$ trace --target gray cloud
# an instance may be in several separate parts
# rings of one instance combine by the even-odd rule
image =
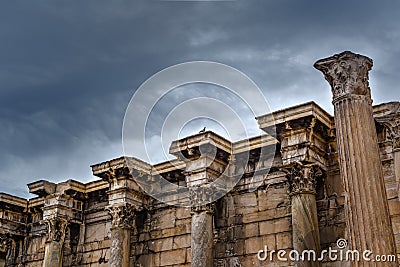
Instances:
[[[131,96],[139,85],[157,71],[177,63],[196,60],[212,60],[230,65],[244,72],[258,84],[269,101],[273,110],[311,100],[318,102],[332,113],[330,89],[320,73],[311,67],[316,60],[344,50],[350,50],[370,56],[376,62],[370,76],[375,103],[398,99],[398,81],[400,50],[400,3],[395,1],[295,1],[289,0],[209,2],[137,1],[86,1],[77,3],[49,0],[4,2],[0,4],[0,173],[1,191],[27,196],[25,183],[38,179],[62,180],[72,178],[87,181],[93,178],[88,165],[122,155],[121,132],[123,116]]]

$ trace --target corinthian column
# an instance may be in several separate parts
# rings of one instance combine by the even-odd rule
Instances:
[[[45,254],[43,263],[43,267],[61,267],[63,259],[63,248],[65,236],[66,228],[68,224],[67,220],[63,218],[59,217],[54,217],[48,219],[42,222],[47,225],[47,240],[45,248]]]
[[[306,250],[315,252],[315,257],[297,262],[297,266],[321,266],[320,262],[315,260],[319,257],[320,247],[320,238],[318,224],[316,197],[316,179],[322,175],[321,169],[315,165],[303,165],[297,162],[293,167],[289,169],[288,178],[290,186],[291,204],[293,235],[293,248],[300,253]]]
[[[374,255],[381,255],[396,254],[395,244],[391,224],[381,162],[378,147],[378,140],[373,115],[368,73],[374,64],[370,58],[347,51],[316,62],[314,67],[322,72],[332,88],[338,151],[341,175],[347,195],[346,200],[348,215],[348,228],[350,236],[350,242],[352,249],[365,250],[372,250]],[[354,266],[397,266],[397,263],[362,262],[354,262]]]
[[[137,208],[133,206],[128,204],[113,206],[108,207],[109,212],[112,217],[111,238],[110,256],[109,265],[111,267],[130,267],[130,260],[129,262],[130,255],[130,240],[131,230],[134,224],[135,214]]]

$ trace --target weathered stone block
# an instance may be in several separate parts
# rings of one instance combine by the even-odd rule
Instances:
[[[171,237],[167,238],[159,239],[149,242],[149,249],[153,251],[158,252],[168,250],[172,250],[173,246],[173,237]]]
[[[254,237],[245,240],[245,253],[248,254],[256,253],[264,247],[262,243],[262,238],[260,237]]]
[[[179,206],[176,210],[176,218],[178,219],[191,218],[190,212],[191,212],[190,208],[180,207]]]
[[[263,246],[259,249],[264,249],[264,246],[267,246],[268,248],[268,250],[275,250],[277,249],[276,242],[276,235],[274,234],[270,234],[272,235],[266,235],[262,236],[262,240]]]
[[[256,223],[254,223],[244,224],[243,229],[243,237],[246,237],[244,238],[259,236],[260,232],[259,229],[259,225],[257,221]]]
[[[178,250],[173,250],[169,251],[161,252],[160,259],[160,266],[165,266],[177,264],[184,264],[186,260],[186,249],[180,249]]]
[[[173,249],[185,248],[190,247],[190,234],[184,234],[186,235],[176,236],[174,237],[173,244]]]
[[[389,211],[391,216],[400,215],[400,201],[396,198],[397,199],[392,199],[388,201],[389,207]]]
[[[260,234],[262,235],[266,235],[270,234],[283,232],[290,231],[291,227],[291,225],[290,218],[286,217],[283,218],[274,220],[272,220],[264,221],[259,223],[260,229]]]
[[[292,233],[290,232],[286,232],[282,233],[277,233],[276,236],[276,246],[278,250],[281,249],[293,248],[292,235]]]

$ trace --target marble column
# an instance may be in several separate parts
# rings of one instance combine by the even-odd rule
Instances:
[[[111,236],[110,256],[109,265],[111,267],[130,267],[130,238],[134,223],[136,208],[128,204],[124,205],[117,205],[108,207],[109,212],[112,217]]]
[[[291,204],[293,235],[293,248],[300,253],[306,250],[311,250],[316,252],[316,260],[319,256],[320,248],[320,238],[318,224],[316,197],[316,182],[317,178],[322,176],[322,170],[317,166],[312,164],[306,165],[295,163],[293,167],[289,169],[288,178],[290,186]],[[296,266],[321,266],[321,263],[313,259],[309,261],[304,259],[296,263]]]
[[[396,254],[395,243],[390,220],[387,199],[375,125],[373,117],[372,103],[370,90],[368,73],[374,64],[370,58],[347,51],[318,61],[313,66],[324,74],[332,89],[336,131],[340,169],[346,195],[348,227],[351,248],[361,250],[372,250],[374,255],[381,255]],[[361,261],[354,262],[354,266],[397,266],[397,263],[382,263]]]
[[[66,219],[59,217],[53,217],[55,218],[50,218],[42,222],[47,225],[47,240],[45,248],[45,254],[43,262],[43,267],[61,267],[63,260],[63,249],[66,230],[68,223]]]
[[[192,253],[191,266],[196,267],[208,267],[213,266],[213,234],[213,222],[214,204],[208,204],[203,206],[193,207],[192,210],[191,253]]]

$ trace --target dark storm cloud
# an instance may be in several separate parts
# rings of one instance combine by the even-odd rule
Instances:
[[[312,66],[317,59],[345,50],[350,50],[370,56],[376,62],[370,76],[375,103],[398,99],[398,81],[400,50],[400,4],[396,1],[299,1],[287,0],[210,2],[138,1],[74,1],[4,1],[0,6],[0,171],[1,190],[26,196],[26,183],[37,179],[46,178],[57,181],[74,178],[85,181],[92,179],[88,165],[122,155],[121,130],[124,112],[135,89],[154,73],[173,64],[195,60],[211,60],[229,64],[250,76],[263,90],[273,110],[313,99],[331,112],[329,85]]]

